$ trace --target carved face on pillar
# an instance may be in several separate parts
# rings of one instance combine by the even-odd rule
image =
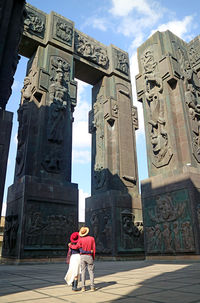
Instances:
[[[163,219],[163,220],[167,220],[172,216],[173,212],[173,208],[170,198],[169,199],[166,195],[165,197],[159,197],[157,200],[157,204],[156,208],[157,216]]]

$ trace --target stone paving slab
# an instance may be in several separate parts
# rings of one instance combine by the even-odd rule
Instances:
[[[97,292],[90,292],[89,280],[87,275],[87,282],[86,293],[74,292],[65,284],[64,277],[67,270],[67,265],[61,263],[55,264],[46,264],[0,265],[0,303],[59,303],[63,302],[80,303],[99,303],[106,302],[137,303],[200,303],[200,262],[172,261],[152,261],[113,261],[109,262],[95,261],[95,283],[97,288]]]

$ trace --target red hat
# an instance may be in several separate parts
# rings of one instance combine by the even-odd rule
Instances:
[[[75,232],[71,234],[70,239],[71,242],[74,243],[78,242],[78,241],[80,237],[78,232]]]

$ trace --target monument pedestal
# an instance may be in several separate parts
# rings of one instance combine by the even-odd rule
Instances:
[[[6,174],[7,163],[9,150],[11,133],[12,127],[13,113],[0,109],[0,215],[1,213],[3,199],[4,189]]]
[[[112,190],[96,194],[86,199],[86,219],[85,217],[86,224],[90,229],[90,234],[95,237],[97,258],[99,254],[103,258],[114,258],[119,259],[120,257],[127,258],[143,258],[144,254],[143,231],[141,209],[133,209],[132,204],[132,197],[127,193],[123,193],[117,190]]]
[[[45,183],[39,182],[39,180],[30,176],[24,176],[20,181],[9,187],[7,203],[8,203],[5,226],[4,237],[4,243],[2,253],[2,258],[27,259],[41,259],[60,258],[65,257],[68,248],[67,243],[69,242],[70,234],[78,229],[78,191],[77,184],[68,183],[64,186]]]
[[[165,178],[160,175],[142,181],[142,193],[143,215],[145,230],[145,249],[147,257],[174,256],[183,256],[191,258],[191,255],[195,256],[200,254],[200,181],[199,174],[196,169],[190,168],[181,174]]]

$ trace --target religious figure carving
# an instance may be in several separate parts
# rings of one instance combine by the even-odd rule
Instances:
[[[27,138],[28,131],[29,117],[29,104],[32,94],[32,85],[31,78],[32,77],[28,76],[24,78],[24,85],[21,91],[21,104],[18,110],[18,120],[19,124],[18,133],[17,140],[18,138],[18,146],[16,160],[16,169],[15,173],[18,177],[22,172],[24,164],[25,147]]]
[[[93,234],[95,239],[96,245],[96,251],[98,252],[102,252],[104,248],[103,244],[100,239],[100,225],[98,213],[95,211],[94,211],[91,216],[90,220],[92,228]]]
[[[93,106],[93,112],[94,114],[93,119],[94,119],[92,123],[95,131],[96,131],[96,137],[95,135],[96,143],[96,152],[95,157],[94,174],[95,188],[98,189],[102,188],[105,182],[106,178],[106,172],[104,169],[104,123],[103,102],[103,97],[102,95],[98,97],[97,98],[97,99]]]
[[[55,32],[55,36],[70,46],[72,45],[72,32],[73,34],[72,26],[70,26],[70,24],[65,22],[62,20],[57,18],[56,23]]]
[[[170,228],[170,224],[168,223],[164,223],[163,225],[163,229],[162,233],[165,249],[164,247],[165,251],[166,252],[171,252],[173,251],[172,244],[172,232]]]
[[[108,58],[106,49],[104,49],[93,42],[88,40],[88,39],[76,32],[75,35],[75,48],[76,52],[80,54],[84,57],[93,62],[96,63],[106,69],[108,68],[109,59]]]
[[[185,90],[185,101],[188,108],[188,113],[190,121],[191,128],[192,134],[192,144],[193,152],[194,156],[199,163],[200,161],[200,100],[199,102],[200,96],[200,82],[195,71],[193,70],[189,61],[181,48],[178,49],[178,54],[181,64],[182,74],[182,78],[184,82]]]
[[[124,53],[123,53],[120,51],[116,50],[116,69],[128,75],[129,71],[129,67],[128,56]]]
[[[171,198],[170,195],[165,195],[161,196],[158,196],[156,199],[156,206],[154,210],[154,215],[152,211],[149,211],[149,215],[152,221],[159,223],[165,222],[169,222],[174,221],[182,215],[184,211],[186,206],[185,203],[178,204],[177,206],[174,206]]]
[[[33,246],[36,245],[63,245],[66,241],[66,230],[69,234],[75,229],[74,222],[70,220],[70,216],[75,214],[69,214],[69,217],[65,215],[61,214],[53,214],[46,216],[39,211],[34,212],[30,213],[26,220],[26,228],[25,245]]]
[[[102,233],[104,236],[106,240],[105,243],[103,250],[104,253],[109,253],[111,252],[112,236],[112,230],[111,219],[109,215],[105,215],[103,219],[104,219],[104,228],[102,232]]]
[[[31,8],[26,7],[27,13],[27,15],[24,21],[24,30],[25,30],[33,34],[40,35],[38,36],[44,37],[45,25],[45,16],[42,16],[32,10],[29,9]]]
[[[194,244],[194,239],[191,223],[188,221],[184,221],[186,222],[183,222],[181,226],[181,230],[183,242],[183,246],[185,250],[193,251],[195,249]]]
[[[47,137],[48,141],[51,145],[50,150],[47,151],[43,164],[46,170],[56,173],[60,173],[61,167],[60,163],[61,161],[61,145],[64,139],[64,130],[66,119],[66,114],[67,108],[71,109],[70,99],[68,91],[68,87],[65,78],[65,72],[69,73],[70,66],[66,61],[59,57],[53,57],[51,63],[52,61],[52,65],[53,77],[51,78],[52,82],[49,88],[49,113],[47,127]]]
[[[173,224],[174,239],[174,243],[175,249],[176,251],[180,251],[181,247],[180,240],[180,232],[179,223],[178,221],[174,221]]]
[[[196,38],[191,42],[193,43],[189,43],[188,56],[189,54],[189,60],[192,66],[196,65],[200,59],[200,44],[198,36],[197,38]]]
[[[131,213],[128,209],[127,211],[126,209],[121,212],[122,221],[122,238],[123,248],[128,249],[134,248],[134,247],[136,244],[136,242],[140,242],[140,241],[142,237],[142,233],[141,231],[134,222],[135,217],[133,213]]]
[[[160,167],[168,164],[172,156],[171,149],[169,145],[169,141],[167,131],[163,96],[162,98],[163,86],[162,80],[157,69],[157,63],[154,59],[153,52],[151,49],[147,49],[142,57],[142,61],[144,69],[145,96],[150,111],[149,116],[150,118],[148,122],[150,126],[150,135],[152,147],[153,163],[156,167]]]
[[[6,249],[10,251],[15,248],[17,239],[17,234],[19,225],[18,220],[18,215],[7,215],[5,219],[4,237],[4,249]]]

